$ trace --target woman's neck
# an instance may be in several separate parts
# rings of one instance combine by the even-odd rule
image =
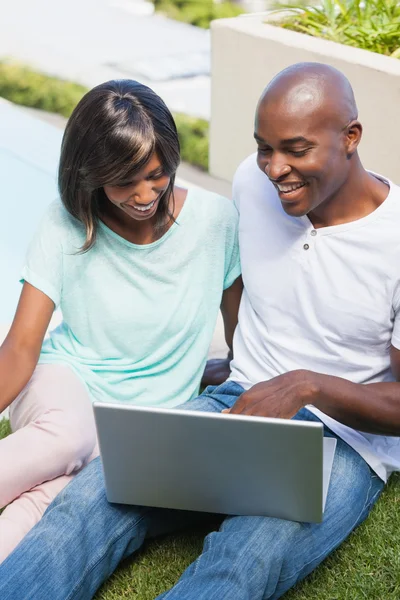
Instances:
[[[161,238],[172,225],[182,209],[187,194],[187,190],[174,186],[173,199],[171,195],[168,201],[170,212],[171,214],[173,209],[173,219],[167,213],[165,223],[160,225],[158,222],[158,217],[157,213],[152,217],[143,221],[137,221],[106,199],[102,208],[100,218],[109,228],[123,238],[132,243],[139,245],[146,245],[154,242]]]

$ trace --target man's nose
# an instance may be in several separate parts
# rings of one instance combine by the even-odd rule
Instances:
[[[285,175],[289,174],[292,168],[288,165],[284,156],[277,153],[270,156],[265,166],[265,172],[270,179],[274,180],[278,180]]]

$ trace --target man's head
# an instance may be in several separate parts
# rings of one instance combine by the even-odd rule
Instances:
[[[290,215],[301,216],[309,213],[328,200],[333,199],[348,179],[357,162],[357,147],[361,138],[362,128],[357,119],[358,113],[351,85],[344,75],[332,67],[317,63],[300,63],[283,70],[271,81],[262,94],[257,109],[255,123],[255,136],[258,146],[258,165],[273,183],[278,191],[284,210]]]

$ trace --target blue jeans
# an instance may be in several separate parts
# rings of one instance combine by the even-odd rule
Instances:
[[[384,484],[361,457],[342,440],[338,439],[331,480],[323,522],[319,524],[300,523],[265,517],[227,517],[219,529],[206,537],[202,554],[184,573],[172,589],[159,596],[159,600],[248,600],[277,599],[314,569],[365,519],[382,491]],[[64,489],[47,510],[43,518],[0,567],[0,599],[5,600],[89,600],[122,560],[138,550],[146,538],[176,530],[196,521],[200,516],[195,513],[110,504],[106,500],[101,464],[98,458],[86,468]],[[216,388],[207,388],[201,396],[185,404],[183,408],[218,412],[233,405],[243,390],[236,384],[227,382]],[[304,420],[319,420],[311,413],[303,408],[294,418]],[[327,428],[324,435],[335,436]]]

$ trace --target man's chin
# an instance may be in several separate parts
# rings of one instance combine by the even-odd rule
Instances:
[[[289,215],[295,217],[301,217],[307,215],[309,211],[309,207],[297,203],[281,202],[284,211]]]

